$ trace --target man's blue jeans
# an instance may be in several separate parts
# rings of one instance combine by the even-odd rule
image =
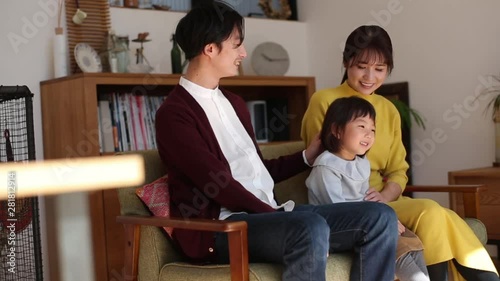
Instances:
[[[373,202],[354,202],[314,206],[312,205],[299,205],[291,212],[281,212],[254,214],[234,214],[226,220],[242,220],[248,222],[248,249],[250,262],[258,262],[279,263],[284,265],[283,280],[302,280],[321,281],[325,279],[327,252],[332,253],[346,251],[353,251],[353,259],[350,281],[359,280],[390,281],[394,280],[396,243],[398,238],[397,223],[397,218],[393,210],[385,204]],[[216,249],[219,262],[224,263],[229,263],[227,235],[219,233],[216,237]]]

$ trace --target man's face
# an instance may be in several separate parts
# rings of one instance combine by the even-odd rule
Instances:
[[[219,77],[225,77],[238,75],[238,69],[241,64],[243,59],[247,56],[247,53],[244,46],[241,42],[241,37],[237,29],[235,27],[228,39],[222,42],[222,48],[218,50],[218,54],[214,56],[213,61],[215,68],[219,73]]]

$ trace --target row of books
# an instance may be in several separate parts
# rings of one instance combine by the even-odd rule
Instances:
[[[98,110],[99,124],[99,137],[101,153],[154,149],[156,149],[156,143],[155,128],[154,124],[156,111],[163,102],[166,96],[150,96],[138,95],[130,93],[112,93],[99,96]]]

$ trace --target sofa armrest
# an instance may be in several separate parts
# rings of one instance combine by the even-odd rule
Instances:
[[[247,229],[247,223],[243,221],[236,221],[228,222],[215,220],[201,219],[185,219],[167,218],[151,216],[118,216],[116,221],[123,224],[125,228],[125,275],[126,280],[137,281],[140,238],[140,226],[147,226],[169,227],[205,231],[224,232],[228,233],[231,276],[232,281],[249,281],[248,254]]]
[[[405,190],[405,192],[453,192],[462,193],[463,200],[464,204],[464,213],[465,217],[475,218],[478,219],[479,217],[479,192],[486,190],[486,187],[483,185],[448,185],[438,186],[432,185],[426,186],[412,185],[408,185]]]

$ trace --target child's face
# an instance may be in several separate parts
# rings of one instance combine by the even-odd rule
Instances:
[[[356,155],[363,155],[370,149],[374,142],[375,138],[375,125],[373,120],[368,116],[359,117],[347,123],[344,131],[338,133],[337,137],[339,137],[341,141],[341,145],[339,153],[338,153],[341,158],[348,160],[353,160]]]

